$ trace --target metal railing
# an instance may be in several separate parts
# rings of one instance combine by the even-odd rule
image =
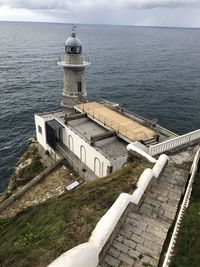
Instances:
[[[89,58],[89,56],[85,55],[78,56],[76,55],[73,56],[74,55],[68,56],[70,57],[66,56],[64,58],[60,57],[59,56],[58,64],[61,65],[63,64],[61,63],[65,63],[71,65],[77,65],[84,64],[84,62],[90,63]]]
[[[84,106],[84,103],[80,109],[88,114],[93,118],[99,121],[103,124],[107,126],[119,134],[131,140],[132,141],[143,140],[147,140],[148,138],[146,134],[142,131],[135,132],[131,131],[126,127],[120,125],[118,122],[103,115],[99,112],[95,110],[94,112],[94,110]]]

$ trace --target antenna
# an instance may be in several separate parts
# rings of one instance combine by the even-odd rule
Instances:
[[[72,24],[72,31],[74,32],[76,30],[77,26],[74,24]]]
[[[76,25],[74,24],[72,24],[72,28],[71,37],[76,37],[76,33],[75,28],[76,30]]]

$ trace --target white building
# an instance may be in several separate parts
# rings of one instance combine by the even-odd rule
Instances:
[[[82,53],[82,47],[80,41],[73,30],[70,38],[66,39],[65,46],[66,56],[58,64],[64,68],[64,84],[62,100],[62,111],[35,115],[36,137],[45,150],[49,151],[50,155],[55,158],[64,157],[71,166],[81,175],[90,180],[99,177],[103,177],[122,167],[127,161],[127,144],[136,141],[141,141],[146,144],[154,143],[158,141],[158,136],[162,138],[170,137],[172,133],[163,128],[148,121],[143,118],[134,115],[124,110],[118,105],[107,102],[101,103],[87,101],[87,93],[85,83],[85,74],[84,76],[85,67],[89,65],[88,60],[84,60]]]
[[[122,167],[127,160],[127,151],[126,149],[127,143],[116,136],[115,133],[108,130],[89,118],[85,113],[83,113],[68,116],[68,121],[66,125],[65,121],[66,121],[64,112],[40,115],[35,115],[36,129],[36,134],[38,142],[53,155],[61,155],[72,161],[76,169],[80,167],[79,172],[83,170],[85,177],[89,171],[89,179],[91,179],[91,175],[90,170],[95,173],[97,177],[102,177]]]

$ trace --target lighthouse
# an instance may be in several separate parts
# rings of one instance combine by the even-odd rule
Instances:
[[[89,61],[87,57],[83,57],[82,52],[82,45],[80,40],[76,36],[75,27],[72,28],[71,36],[66,40],[65,45],[65,53],[64,60],[58,61],[58,65],[62,66],[64,70],[64,84],[61,104],[63,111],[68,110],[66,109],[71,109],[77,104],[83,103],[87,101],[87,94],[85,80],[85,70],[86,66],[90,65]]]

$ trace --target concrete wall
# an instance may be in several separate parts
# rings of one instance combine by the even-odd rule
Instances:
[[[110,164],[111,164],[109,160],[107,159],[99,152],[79,136],[71,129],[69,127],[65,126],[63,130],[63,143],[77,156],[81,159],[82,158],[82,161],[99,177],[103,177],[107,175],[107,169]],[[86,156],[85,158],[82,152],[82,157],[81,155],[81,147],[84,152],[84,148],[86,152]]]
[[[112,167],[113,165],[113,172],[121,168],[122,168],[123,165],[127,162],[128,154],[127,152],[127,155],[123,157],[123,156],[120,157],[115,160],[112,160],[110,164],[111,164]]]
[[[152,157],[152,156],[148,154],[148,152],[145,147],[145,146],[141,144],[138,142],[134,142],[132,143],[127,146],[127,150],[130,151],[134,151],[140,155],[145,158],[149,161],[153,163],[157,162],[156,161],[156,159]]]
[[[77,68],[72,69],[68,68],[64,68],[64,83],[63,94],[67,96],[78,96],[78,90],[77,83],[80,82],[82,83],[82,95],[86,96],[87,94],[86,89],[85,78],[84,74],[85,70],[84,68],[77,69]]]
[[[46,142],[46,136],[45,121],[43,118],[37,115],[35,115],[35,123],[36,133],[36,137],[37,141],[43,146],[46,151],[48,148],[48,146]],[[41,127],[42,133],[39,132],[39,127]]]

